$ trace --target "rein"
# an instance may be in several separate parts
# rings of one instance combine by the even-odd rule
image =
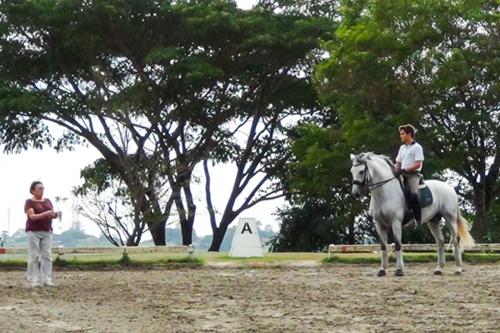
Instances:
[[[378,182],[370,184],[368,183],[372,180],[371,179],[369,180],[367,176],[368,174],[368,167],[366,162],[362,163],[361,163],[354,165],[355,167],[360,165],[364,165],[365,167],[363,181],[353,180],[353,184],[365,187],[364,186],[368,187],[369,191],[376,189],[397,178],[397,176]]]

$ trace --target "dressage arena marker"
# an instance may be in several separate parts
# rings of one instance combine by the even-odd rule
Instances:
[[[380,245],[340,245],[330,244],[328,247],[328,258],[331,259],[332,253],[378,253],[380,250]],[[402,244],[402,248],[403,252],[432,252],[437,250],[436,244]],[[477,244],[471,249],[466,249],[465,252],[491,252],[495,253],[500,252],[500,243],[494,243],[488,244]],[[389,244],[388,249],[390,251],[394,251],[394,244]]]
[[[240,218],[234,234],[229,255],[232,257],[263,257],[262,245],[255,219],[253,218]]]

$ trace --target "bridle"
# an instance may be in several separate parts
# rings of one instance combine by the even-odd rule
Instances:
[[[352,183],[355,185],[358,185],[363,187],[367,187],[369,191],[376,189],[397,178],[397,176],[378,182],[370,184],[372,178],[368,179],[368,167],[366,162],[361,162],[357,164],[353,164],[353,168],[361,165],[365,166],[363,179],[364,180],[360,181],[354,179]]]

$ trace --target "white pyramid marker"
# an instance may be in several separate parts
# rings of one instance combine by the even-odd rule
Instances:
[[[233,257],[263,257],[262,245],[255,219],[253,218],[240,218],[234,234],[229,255]]]

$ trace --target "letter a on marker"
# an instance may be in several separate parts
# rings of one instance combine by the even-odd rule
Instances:
[[[247,223],[245,223],[243,228],[242,229],[242,233],[241,231],[242,235],[245,231],[248,231],[251,235],[252,233],[252,231],[249,224]]]

